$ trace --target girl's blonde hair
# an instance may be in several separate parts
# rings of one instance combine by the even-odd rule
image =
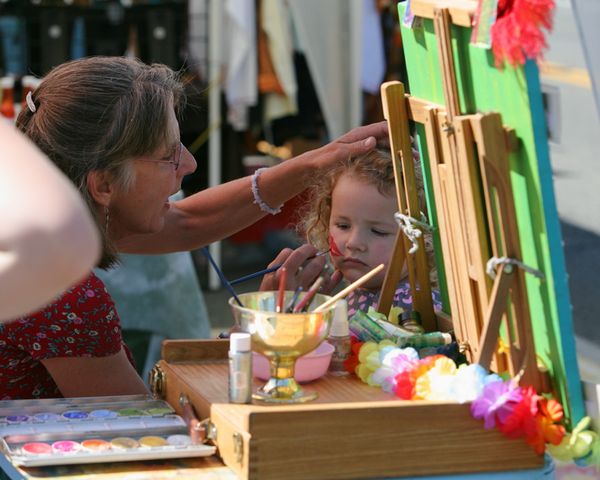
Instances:
[[[374,186],[383,195],[396,198],[395,187],[395,179],[391,154],[387,151],[376,149],[366,154],[346,159],[328,171],[326,175],[318,179],[308,190],[308,199],[304,207],[301,211],[301,218],[297,225],[297,229],[301,235],[306,237],[307,241],[320,250],[329,249],[329,222],[331,214],[332,193],[340,177],[346,175]],[[437,286],[437,272],[435,264],[433,241],[430,233],[424,231],[424,239],[430,270],[430,278],[432,285]],[[414,158],[415,172],[420,207],[422,212],[426,212],[424,184],[420,162],[417,153]],[[359,190],[355,194],[360,195]]]
[[[343,175],[347,175],[375,186],[382,195],[395,196],[395,183],[392,163],[390,154],[382,150],[374,150],[366,154],[350,158],[339,163],[324,176],[318,179],[309,189],[309,197],[298,226],[299,231],[304,233],[309,243],[321,250],[328,248],[329,223],[331,212],[331,203],[332,193],[339,178]]]

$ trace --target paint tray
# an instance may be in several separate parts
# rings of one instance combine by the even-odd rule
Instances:
[[[179,458],[206,456],[215,454],[216,447],[192,443],[186,427],[169,427],[167,428],[152,428],[115,431],[97,431],[57,433],[25,434],[8,435],[1,439],[0,448],[14,465],[27,467],[95,463],[133,461],[156,459]]]
[[[90,397],[62,399],[17,400],[0,402],[0,436],[21,434],[61,433],[95,431],[110,431],[166,427],[178,427],[185,426],[183,419],[177,415],[169,404],[161,400],[157,400],[148,395],[138,395],[134,396],[104,397]]]

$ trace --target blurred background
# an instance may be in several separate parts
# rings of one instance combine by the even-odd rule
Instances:
[[[52,67],[65,61],[91,55],[128,55],[166,64],[182,73],[189,98],[180,120],[182,141],[198,160],[198,170],[184,180],[182,195],[188,195],[206,187],[252,173],[256,168],[272,165],[322,145],[355,126],[383,120],[378,85],[387,80],[406,81],[395,1],[385,0],[101,0],[0,0],[0,75],[2,79],[2,115],[11,122],[19,112],[27,90]],[[562,229],[582,377],[594,379],[600,363],[599,293],[600,251],[600,169],[596,166],[600,140],[600,125],[597,100],[600,64],[598,24],[600,17],[600,3],[594,0],[556,0],[555,20],[545,57],[540,66],[557,203]],[[162,338],[212,337],[232,325],[225,292],[200,251],[156,257],[126,257],[121,268],[101,274],[117,303],[128,343],[132,344],[141,370],[153,365]],[[301,198],[288,202],[281,214],[266,218],[209,249],[230,280],[265,267],[284,246],[297,246],[300,241],[294,229],[295,213]],[[258,280],[237,286],[240,292],[257,289]]]

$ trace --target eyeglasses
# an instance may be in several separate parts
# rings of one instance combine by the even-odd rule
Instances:
[[[177,171],[181,162],[181,158],[184,147],[183,143],[180,140],[178,147],[174,153],[172,158],[168,160],[142,159],[141,157],[135,160],[141,161],[157,163],[166,163],[174,165],[174,170]]]

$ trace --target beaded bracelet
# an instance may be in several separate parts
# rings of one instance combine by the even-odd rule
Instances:
[[[270,207],[261,197],[258,185],[258,179],[262,172],[268,168],[263,167],[256,170],[252,176],[251,181],[251,187],[254,198],[254,202],[253,203],[258,205],[261,210],[272,215],[275,215],[281,212],[282,204],[275,208]]]

